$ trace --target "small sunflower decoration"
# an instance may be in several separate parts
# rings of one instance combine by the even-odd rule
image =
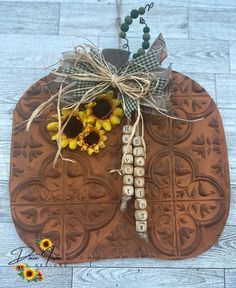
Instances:
[[[42,251],[51,250],[53,248],[53,244],[51,240],[47,238],[40,240],[38,244],[40,248]]]
[[[62,110],[62,114],[61,118],[62,120],[62,126],[68,121],[61,136],[61,148],[66,148],[68,145],[71,150],[75,150],[77,148],[78,144],[78,137],[83,130],[84,128],[84,124],[82,120],[81,121],[80,112],[78,111],[72,111],[68,109],[66,110]],[[51,140],[57,141],[57,140],[59,136],[58,129],[58,114],[52,116],[57,121],[49,122],[47,126],[47,130],[55,133],[51,138]],[[73,115],[70,117],[71,113]]]
[[[78,145],[81,147],[81,151],[87,151],[88,155],[92,155],[93,153],[97,153],[101,150],[99,149],[105,148],[105,143],[104,143],[107,139],[107,137],[104,130],[98,128],[91,125],[89,125],[79,137],[81,139],[78,141]]]
[[[38,278],[39,281],[43,281],[44,279],[43,273],[40,271],[37,272]]]
[[[104,94],[99,95],[97,99],[94,101],[89,103],[85,106],[86,108],[86,112],[84,112],[87,117],[87,122],[94,125],[99,129],[103,129],[106,131],[111,131],[112,127],[112,126],[120,124],[122,118],[124,114],[123,110],[120,106],[121,103],[120,100],[115,97],[114,91],[111,90]]]
[[[120,124],[122,118],[124,114],[120,100],[115,95],[113,89],[107,92],[98,96],[95,101],[89,103],[83,106],[83,108],[75,110],[66,109],[62,109],[61,113],[62,127],[66,122],[66,125],[61,136],[61,148],[69,147],[69,149],[74,150],[78,147],[80,147],[81,151],[86,151],[90,155],[99,153],[100,149],[105,148],[105,142],[107,139],[106,132],[112,130],[112,126]],[[51,137],[52,140],[57,141],[59,136],[58,129],[58,114],[51,116],[56,120],[47,124],[47,130],[54,133]]]
[[[18,264],[14,266],[14,269],[18,271],[19,271],[18,275],[28,282],[35,281],[33,282],[42,281],[44,280],[44,278],[43,274],[40,270],[31,268],[31,267],[25,264]]]
[[[23,277],[29,282],[36,278],[37,274],[35,270],[35,269],[28,267],[26,267],[23,271]]]
[[[14,269],[18,271],[23,270],[25,270],[23,269],[27,266],[24,264],[20,263],[16,265],[15,264]]]

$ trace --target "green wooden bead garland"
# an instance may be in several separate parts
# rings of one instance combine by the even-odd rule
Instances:
[[[137,10],[138,9],[133,9],[130,13],[130,15],[126,16],[124,20],[124,24],[123,22],[120,27],[121,31],[119,34],[119,37],[127,40],[128,43],[128,41],[126,37],[126,33],[129,29],[129,25],[131,25],[133,21],[133,19],[135,19],[139,17],[139,15],[144,15],[146,11],[146,7],[141,7]],[[149,40],[151,39],[149,32],[150,32],[150,28],[147,26],[145,22],[143,23],[146,25],[143,29],[143,33],[144,33],[142,38],[143,38],[142,48],[138,49],[136,53],[133,54],[133,59],[145,54],[145,50],[147,50],[150,46]],[[148,11],[150,9],[149,7]]]
[[[148,49],[150,47],[150,43],[148,41],[144,41],[142,44],[142,48],[144,49]]]
[[[149,33],[144,33],[143,36],[143,40],[145,41],[149,41],[150,39],[151,38]]]
[[[121,31],[123,32],[127,32],[129,29],[129,25],[127,23],[123,23],[121,26]]]
[[[129,16],[129,15],[125,17],[125,23],[129,24],[128,25],[132,24],[133,20],[131,16]]]
[[[130,16],[134,19],[138,18],[139,14],[139,11],[135,9],[131,11]]]

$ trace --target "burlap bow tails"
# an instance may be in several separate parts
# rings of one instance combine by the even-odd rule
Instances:
[[[98,48],[91,45],[85,45],[77,46],[73,52],[68,52],[63,54],[63,58],[60,62],[60,66],[51,73],[56,76],[55,82],[60,82],[60,90],[36,109],[31,116],[27,124],[27,130],[28,130],[34,118],[40,115],[43,109],[45,109],[49,102],[57,100],[57,111],[60,116],[61,107],[71,109],[72,113],[82,104],[90,102],[96,99],[98,95],[113,87],[118,91],[118,97],[120,98],[124,112],[128,119],[131,120],[131,115],[132,111],[137,111],[136,117],[130,139],[130,144],[139,126],[141,126],[141,134],[143,137],[143,123],[141,111],[144,110],[149,113],[153,113],[157,112],[164,113],[168,110],[169,88],[171,68],[165,69],[160,68],[161,63],[167,55],[166,50],[166,46],[162,35],[159,36],[146,54],[139,57],[124,64],[118,68],[108,62]],[[60,137],[64,129],[70,118],[63,125],[59,116],[58,123],[59,121],[58,130],[59,135],[58,142],[58,150],[55,159],[54,164],[61,154]],[[122,158],[121,166],[118,171],[122,174],[123,162]],[[126,156],[124,152],[123,158]]]

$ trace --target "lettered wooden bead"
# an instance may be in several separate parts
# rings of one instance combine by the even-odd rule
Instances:
[[[122,147],[122,151],[123,155],[125,152],[126,150],[128,154],[132,154],[133,150],[132,145],[123,145]]]
[[[147,232],[147,222],[145,221],[136,221],[136,231],[142,233],[143,232]]]
[[[144,187],[145,185],[145,179],[142,177],[135,177],[134,180],[134,186],[137,187]]]
[[[133,164],[133,155],[129,154],[127,154],[124,159],[124,164]]]
[[[134,170],[132,165],[124,165],[123,172],[124,170],[124,174],[132,175],[133,174],[133,170]]]
[[[129,141],[130,136],[126,134],[122,135],[122,142],[125,144],[127,144]]]
[[[147,205],[147,203],[146,199],[136,199],[134,205],[135,205],[135,209],[146,209]]]
[[[134,170],[134,176],[136,177],[140,177],[145,175],[145,169],[142,167],[135,167]]]
[[[136,210],[135,213],[135,218],[136,220],[140,220],[144,221],[147,220],[148,216],[147,210]]]
[[[142,157],[134,157],[134,165],[136,166],[140,166],[141,167],[145,165],[145,159]]]
[[[124,125],[123,128],[123,134],[131,134],[132,128],[132,126],[130,125]]]
[[[142,146],[142,137],[140,136],[135,136],[133,139],[133,145],[136,146]]]
[[[133,176],[131,175],[124,175],[123,178],[123,184],[126,185],[133,185]]]
[[[125,185],[124,187],[123,185],[122,191],[124,196],[133,196],[134,192],[134,187],[130,185]]]
[[[135,188],[135,197],[138,198],[144,198],[145,196],[145,189],[143,188]]]
[[[133,155],[136,156],[144,156],[144,148],[142,147],[134,147],[133,150]]]

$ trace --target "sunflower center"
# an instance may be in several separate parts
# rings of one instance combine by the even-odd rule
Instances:
[[[99,142],[99,138],[100,138],[98,134],[95,132],[90,132],[84,139],[85,143],[89,145],[97,144]]]
[[[112,112],[112,107],[110,103],[105,99],[100,99],[96,101],[96,105],[93,108],[93,114],[99,119],[104,119],[108,117]]]
[[[47,241],[46,240],[43,244],[44,247],[48,247],[49,246],[49,242]]]
[[[27,277],[31,277],[33,275],[32,271],[27,271]]]
[[[83,126],[82,122],[79,120],[74,116],[72,116],[68,122],[63,132],[68,138],[73,138],[75,137],[82,132]]]

